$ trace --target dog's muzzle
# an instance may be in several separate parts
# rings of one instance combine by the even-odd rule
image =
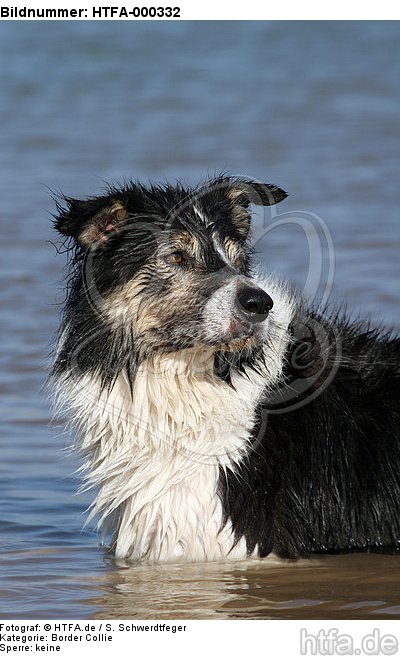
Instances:
[[[233,278],[226,284],[217,289],[209,298],[204,309],[204,329],[206,340],[214,344],[230,344],[234,341],[240,341],[244,343],[248,340],[261,343],[266,339],[269,322],[268,316],[273,306],[273,300],[266,292],[255,284],[250,284],[246,278],[237,276]]]

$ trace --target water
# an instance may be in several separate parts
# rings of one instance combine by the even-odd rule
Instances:
[[[68,442],[61,425],[49,426],[49,407],[41,390],[62,296],[63,260],[47,240],[54,239],[50,225],[51,201],[48,188],[77,196],[97,192],[106,180],[117,180],[127,176],[164,180],[182,177],[194,182],[221,169],[279,183],[291,193],[281,210],[319,215],[329,227],[335,248],[336,272],[331,299],[345,298],[351,310],[398,327],[400,323],[398,291],[400,229],[398,220],[399,116],[399,26],[395,23],[92,23],[48,23],[9,23],[0,25],[1,79],[0,309],[2,326],[0,380],[1,439],[0,482],[0,616],[4,618],[98,617],[151,618],[386,618],[400,617],[400,560],[396,557],[369,555],[326,557],[295,564],[255,563],[120,567],[102,553],[93,530],[83,529],[83,512],[91,499],[73,495],[78,483],[72,473],[78,464],[62,450]],[[285,225],[262,237],[258,246],[269,267],[303,285],[308,271],[307,240],[298,225]],[[322,282],[328,277],[329,251],[324,247]]]

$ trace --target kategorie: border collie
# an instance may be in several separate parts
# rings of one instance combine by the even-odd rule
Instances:
[[[286,557],[354,550],[400,549],[399,339],[341,318],[318,316],[286,287],[254,272],[250,240],[250,204],[271,205],[285,199],[285,192],[273,185],[222,176],[194,189],[177,186],[144,186],[136,182],[109,189],[106,195],[81,201],[65,197],[59,204],[55,227],[73,243],[68,294],[52,373],[57,403],[74,420],[84,456],[87,482],[98,491],[89,517],[97,516],[105,534],[112,533],[110,548],[118,558],[164,562],[264,557],[271,553]]]

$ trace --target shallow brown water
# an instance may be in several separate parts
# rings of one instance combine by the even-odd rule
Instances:
[[[136,565],[118,564],[107,557],[103,559],[93,545],[93,549],[73,548],[46,548],[16,551],[0,558],[2,573],[2,589],[0,593],[1,618],[72,618],[153,620],[194,619],[400,619],[400,557],[372,554],[358,554],[323,557],[292,562],[280,561],[274,557],[261,561],[242,561],[235,563],[217,563],[154,565]]]
[[[98,192],[104,181],[127,176],[157,179],[184,177],[192,182],[222,169],[279,183],[291,193],[281,211],[305,211],[321,215],[331,231],[335,248],[336,273],[331,299],[345,299],[354,313],[369,314],[374,321],[400,326],[399,281],[400,220],[398,216],[399,124],[400,89],[399,84],[400,39],[398,25],[385,23],[242,23],[118,24],[106,23],[4,23],[0,25],[1,68],[0,73],[1,163],[0,224],[0,441],[0,618],[9,618],[333,618],[400,618],[400,558],[381,555],[331,556],[295,564],[255,563],[120,567],[104,556],[94,531],[82,527],[90,496],[75,496],[77,462],[62,451],[72,438],[63,434],[63,426],[49,426],[49,405],[42,391],[50,342],[57,326],[64,260],[46,240],[54,239],[49,220],[53,206],[46,186],[77,196]],[[302,286],[308,271],[307,243],[290,225],[268,234],[259,244],[260,255],[271,271],[277,271]]]
[[[155,567],[145,566],[120,569],[106,575],[100,583],[102,594],[93,602],[97,609],[92,616],[97,619],[113,618],[134,619],[312,619],[360,619],[364,618],[391,619],[400,617],[400,599],[399,588],[400,560],[389,556],[357,554],[348,556],[331,556],[295,563],[261,562],[241,562],[234,565],[230,564],[175,565]]]

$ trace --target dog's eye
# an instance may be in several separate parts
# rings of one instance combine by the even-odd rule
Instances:
[[[180,266],[184,264],[186,260],[185,255],[181,252],[177,251],[177,252],[172,253],[167,256],[165,258],[168,263],[173,265]]]

